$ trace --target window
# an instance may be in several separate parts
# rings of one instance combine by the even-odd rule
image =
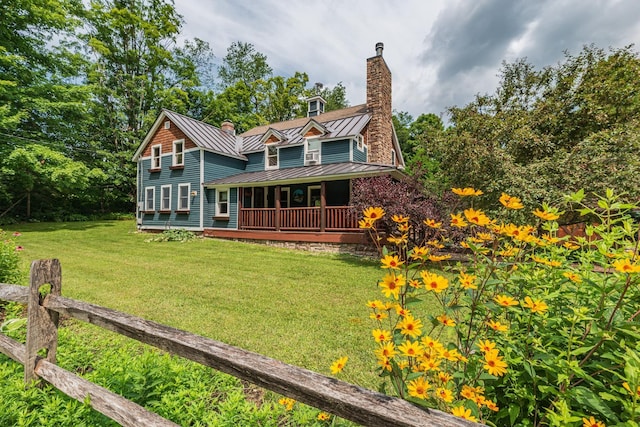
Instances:
[[[184,140],[173,141],[173,166],[183,166],[184,164]]]
[[[169,122],[168,120],[164,122],[164,129],[170,129],[170,120]]]
[[[277,169],[278,167],[278,150],[276,146],[274,145],[267,145],[266,152],[267,159],[266,164],[266,169]]]
[[[229,189],[217,189],[216,208],[216,216],[222,216],[226,217],[229,216]]]
[[[363,136],[361,135],[357,135],[356,137],[357,145],[357,149],[361,151],[364,151],[364,147]]]
[[[190,207],[190,184],[178,184],[178,202],[177,211],[189,211]]]
[[[305,164],[316,164],[320,162],[320,143],[319,139],[315,138],[306,140],[306,145]]]
[[[395,150],[392,149],[391,152],[391,165],[396,165],[396,154]]]
[[[151,169],[160,169],[161,167],[161,145],[155,145],[153,146],[152,147],[152,152]]]
[[[170,211],[171,207],[171,185],[165,185],[161,186],[161,206],[160,210],[163,211]]]
[[[144,210],[147,211],[151,212],[155,210],[155,187],[146,187],[145,190],[145,195]]]

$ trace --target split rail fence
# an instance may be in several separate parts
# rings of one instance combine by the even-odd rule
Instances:
[[[29,287],[0,283],[0,300],[19,302],[28,305],[26,345],[0,334],[0,351],[12,359],[24,365],[25,386],[33,384],[33,380],[44,380],[67,395],[82,402],[88,402],[96,410],[124,426],[176,426],[176,424],[110,391],[56,365],[59,315],[63,315],[90,323],[215,369],[322,410],[366,426],[432,426],[453,427],[472,426],[476,424],[436,410],[426,410],[400,399],[391,397],[210,339],[110,309],[61,296],[61,268],[58,259],[34,261],[31,266]],[[41,291],[45,285],[50,285],[50,291],[45,295]]]

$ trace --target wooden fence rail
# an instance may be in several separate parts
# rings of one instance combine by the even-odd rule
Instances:
[[[60,296],[60,266],[57,260],[41,260],[32,262],[30,287],[0,284],[0,300],[28,303],[27,345],[21,344],[0,333],[0,351],[25,366],[25,380],[43,379],[73,398],[83,402],[88,398],[93,408],[124,426],[175,426],[175,424],[114,393],[57,366],[55,356],[57,345],[57,321],[60,314],[96,325],[210,367],[346,419],[368,426],[430,426],[457,427],[478,425],[436,410],[421,409],[404,400],[388,396],[207,338],[110,309]],[[51,292],[43,297],[39,290],[43,284],[51,284]],[[46,358],[37,357],[42,349],[46,350]]]

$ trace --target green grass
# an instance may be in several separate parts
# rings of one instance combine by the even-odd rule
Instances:
[[[321,255],[254,244],[211,239],[200,239],[186,243],[172,242],[145,242],[151,235],[136,232],[133,221],[104,221],[79,223],[35,223],[7,227],[12,231],[20,231],[19,244],[25,247],[21,255],[26,270],[33,259],[60,258],[63,271],[62,292],[65,296],[108,307],[211,338],[324,374],[330,374],[329,367],[334,360],[345,355],[349,356],[347,367],[339,378],[370,388],[377,388],[379,381],[375,372],[374,345],[370,335],[371,323],[365,302],[382,297],[376,284],[383,275],[376,262],[348,256]]]

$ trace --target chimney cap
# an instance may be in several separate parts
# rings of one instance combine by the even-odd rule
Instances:
[[[377,44],[376,42],[375,48],[376,52],[376,56],[382,56],[382,52],[383,52],[384,45],[382,42],[378,42]]]

